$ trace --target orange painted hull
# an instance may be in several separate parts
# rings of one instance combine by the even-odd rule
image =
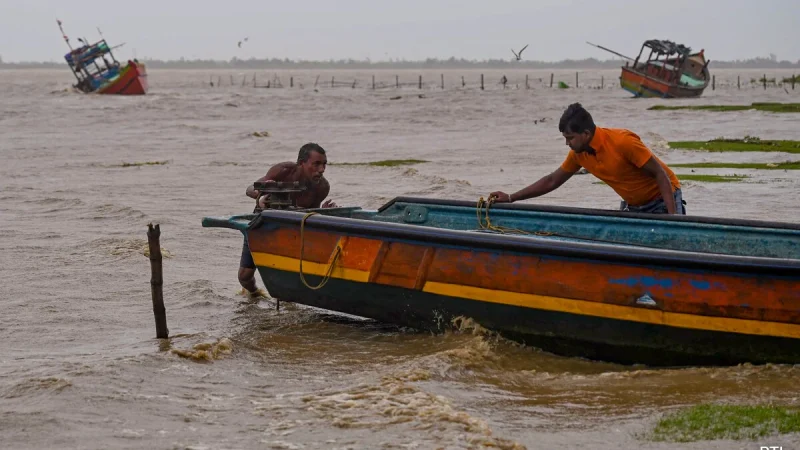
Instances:
[[[699,97],[703,92],[706,86],[700,87],[694,87],[682,86],[674,83],[670,83],[652,76],[647,75],[639,71],[633,70],[629,67],[623,67],[620,79],[621,87],[639,97],[683,98]]]
[[[113,82],[108,84],[97,90],[97,93],[115,95],[145,95],[148,89],[147,72],[144,64],[132,61],[129,61],[127,65],[121,72],[120,76]]]
[[[800,260],[658,250],[641,247],[573,242],[542,237],[479,233],[413,225],[409,223],[434,223],[437,205],[416,202],[381,209],[384,220],[362,220],[370,214],[348,218],[317,215],[307,219],[301,232],[302,212],[264,211],[256,223],[204,221],[204,226],[223,226],[245,231],[253,259],[271,296],[280,299],[422,329],[441,330],[460,317],[470,317],[484,327],[507,337],[557,353],[625,363],[660,365],[762,363],[800,363]],[[780,238],[784,248],[800,246],[800,226],[755,223],[748,232],[763,233],[763,241]],[[733,239],[735,230],[752,224],[732,222],[718,238]],[[693,219],[675,217],[667,220],[682,223]],[[667,225],[655,221],[651,227],[662,229]],[[778,231],[757,231],[770,226]],[[589,223],[598,223],[598,219],[584,218]],[[449,223],[459,223],[453,213]]]

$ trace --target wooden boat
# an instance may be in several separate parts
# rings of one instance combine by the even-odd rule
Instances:
[[[145,95],[148,89],[146,66],[137,60],[129,60],[124,66],[119,63],[114,56],[112,50],[104,39],[89,45],[87,40],[78,38],[82,45],[77,48],[73,49],[66,35],[64,35],[61,21],[57,21],[63,36],[71,50],[64,57],[77,81],[74,87],[85,93],[113,94],[122,95]]]
[[[268,291],[274,298],[425,330],[444,330],[458,317],[467,317],[508,338],[558,354],[629,364],[673,365],[800,362],[800,224],[687,216],[652,215],[615,211],[517,204],[475,208],[475,203],[399,197],[375,211],[354,208],[338,208],[307,211],[267,210],[251,215],[203,218],[203,227],[228,227],[246,233],[254,261]]]
[[[613,51],[600,46],[595,46],[623,57],[629,60],[622,68],[620,79],[621,87],[630,92],[636,97],[687,98],[700,96],[712,80],[708,68],[710,61],[705,59],[704,49],[697,53],[691,53],[691,49],[682,45],[666,40],[649,40],[644,42],[637,57],[632,59]],[[646,49],[651,50],[645,59],[642,59]]]

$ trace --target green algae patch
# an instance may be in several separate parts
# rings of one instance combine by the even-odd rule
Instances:
[[[780,434],[800,432],[800,411],[777,406],[746,406],[701,404],[669,414],[660,419],[652,431],[650,438],[655,441],[686,442],[723,439],[742,440],[752,440]]]
[[[734,182],[739,182],[749,177],[742,175],[717,175],[695,174],[676,174],[679,180],[684,181],[709,182],[713,183]]]
[[[386,160],[369,162],[355,163],[329,163],[329,165],[346,166],[367,166],[388,167],[392,167],[408,165],[412,165],[424,163],[429,162],[425,160],[409,159],[404,159],[402,160]]]
[[[722,112],[734,111],[753,110],[780,113],[800,113],[800,103],[786,103],[764,102],[760,102],[749,105],[657,105],[648,108],[648,110],[658,111],[689,110],[701,111]]]
[[[758,137],[746,136],[741,139],[733,139],[719,138],[708,141],[675,141],[669,142],[670,148],[706,151],[711,152],[777,152],[800,153],[800,141],[788,140],[762,140]]]
[[[675,168],[720,168],[743,169],[770,170],[800,170],[800,161],[786,161],[788,162],[774,163],[728,163],[724,162],[716,163],[693,163],[671,164],[668,167]]]

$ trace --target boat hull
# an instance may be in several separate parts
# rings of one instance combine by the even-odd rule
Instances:
[[[129,61],[127,65],[120,71],[120,75],[114,80],[95,91],[100,94],[117,95],[145,95],[148,90],[147,74],[146,67],[143,63]]]
[[[459,317],[469,318],[500,335],[556,353],[617,362],[659,365],[762,363],[800,363],[800,262],[796,259],[701,253],[619,245],[558,241],[547,237],[502,235],[413,225],[407,222],[434,220],[436,205],[397,203],[363,221],[369,214],[336,217],[317,215],[304,219],[299,212],[265,211],[254,220],[204,221],[204,226],[224,226],[246,232],[254,261],[269,293],[275,298],[421,329],[445,330]],[[542,223],[561,220],[560,229],[579,222],[613,232],[641,221],[642,234],[658,229],[668,236],[667,224],[698,235],[685,239],[686,245],[737,235],[743,229],[755,234],[750,240],[759,245],[773,245],[777,251],[795,255],[800,236],[796,225],[749,221],[715,225],[716,218],[692,223],[690,218],[644,219],[648,214],[619,219],[621,213],[608,213],[611,217],[558,213]],[[506,213],[530,214],[523,205],[511,205]],[[744,252],[751,248],[739,241],[730,250]],[[308,286],[301,281],[301,246],[304,276]],[[454,215],[447,220],[455,227],[459,219]],[[386,223],[401,216],[406,223]],[[607,219],[623,222],[596,225]],[[311,288],[328,279],[320,289]]]
[[[732,365],[744,362],[757,363],[795,363],[800,361],[800,349],[797,339],[675,327],[599,316],[475,300],[456,295],[445,295],[373,283],[367,283],[334,277],[320,291],[313,291],[304,286],[295,270],[278,270],[259,265],[259,272],[265,285],[273,297],[306,305],[374,319],[383,322],[435,332],[456,327],[459,319],[472,318],[483,327],[509,339],[556,354],[624,364],[643,364],[655,366],[716,365]],[[307,276],[307,281],[316,284],[323,279],[318,276]]]
[[[621,87],[632,94],[636,97],[685,98],[691,98],[701,96],[708,83],[700,87],[694,87],[682,86],[659,79],[628,67],[623,67],[620,79]]]

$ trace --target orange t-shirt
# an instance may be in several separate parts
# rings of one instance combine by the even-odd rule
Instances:
[[[577,153],[571,149],[565,160],[560,167],[566,172],[575,173],[582,167],[614,189],[622,199],[632,206],[641,206],[661,196],[656,179],[640,168],[652,157],[660,163],[670,180],[673,191],[681,187],[676,175],[644,145],[639,136],[629,130],[604,128],[597,127],[594,135],[589,145],[596,151],[594,155],[587,152]]]

